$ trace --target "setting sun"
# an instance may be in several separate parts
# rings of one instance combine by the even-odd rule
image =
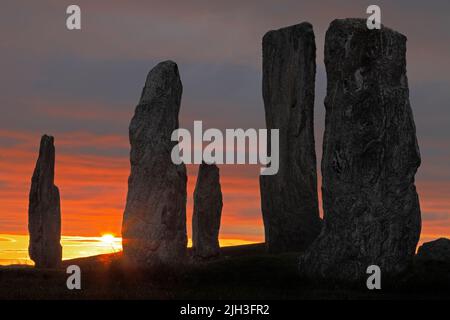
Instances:
[[[106,244],[114,244],[112,243],[116,240],[115,239],[114,235],[110,234],[103,234],[101,238],[101,241]]]

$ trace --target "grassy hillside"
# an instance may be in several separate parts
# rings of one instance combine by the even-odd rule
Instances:
[[[65,261],[62,268],[58,270],[36,270],[30,267],[14,266],[0,268],[0,299],[357,299],[450,298],[450,267],[441,265],[418,264],[410,272],[400,279],[382,282],[383,289],[375,292],[367,290],[364,283],[349,286],[330,282],[319,282],[302,279],[297,272],[297,260],[300,253],[290,253],[275,255],[266,254],[262,244],[223,248],[221,257],[213,261],[197,263],[190,262],[176,270],[165,268],[150,270],[135,270],[124,266],[120,253],[83,258]],[[65,267],[72,264],[79,265],[82,271],[82,290],[67,290]]]

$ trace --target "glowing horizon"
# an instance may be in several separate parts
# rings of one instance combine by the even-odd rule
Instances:
[[[261,89],[262,68],[261,39],[267,31],[307,21],[313,25],[317,46],[314,119],[318,180],[319,207],[322,211],[320,166],[325,118],[324,100],[327,89],[327,76],[323,61],[326,30],[333,19],[348,17],[364,17],[366,8],[357,0],[348,0],[345,4],[329,1],[325,3],[288,0],[283,7],[277,2],[237,2],[232,5],[215,2],[208,3],[179,1],[175,7],[164,0],[138,4],[115,1],[105,6],[96,1],[79,0],[79,4],[89,15],[88,26],[81,32],[68,33],[62,20],[65,12],[64,4],[44,0],[23,5],[19,2],[6,2],[2,7],[2,12],[20,13],[21,20],[9,15],[0,29],[3,40],[0,106],[0,234],[27,235],[28,201],[31,178],[37,157],[40,137],[45,133],[55,136],[56,160],[55,182],[61,194],[62,232],[64,236],[98,237],[104,232],[120,235],[123,212],[125,208],[129,170],[129,151],[128,128],[148,72],[160,61],[170,59],[177,62],[183,86],[179,123],[180,128],[190,129],[194,120],[202,120],[206,128],[249,128],[262,129],[266,127],[264,104]],[[450,236],[450,192],[448,104],[450,100],[449,77],[448,14],[450,2],[434,1],[434,6],[418,1],[391,2],[383,3],[383,24],[408,36],[407,65],[410,97],[422,159],[416,178],[423,224],[420,242]],[[260,204],[259,166],[219,165],[223,196],[223,207],[220,238],[260,242],[265,238]],[[188,168],[187,231],[190,237],[193,206],[192,194],[196,183],[197,167],[191,164]],[[425,14],[432,18],[427,29],[420,22]],[[0,242],[0,251],[6,243]],[[117,22],[112,28],[111,21]]]
[[[125,205],[129,170],[129,161],[127,156],[104,156],[80,154],[78,148],[87,148],[98,142],[102,148],[112,148],[118,144],[128,149],[126,137],[116,137],[73,133],[55,136],[56,156],[56,182],[61,192],[62,224],[62,234],[66,237],[97,237],[103,233],[120,235],[123,211]],[[28,211],[28,197],[31,175],[36,161],[39,136],[24,132],[15,132],[0,130],[0,137],[14,138],[17,143],[11,146],[0,146],[0,151],[4,157],[0,157],[0,166],[7,167],[10,162],[16,164],[3,174],[0,197],[1,206],[0,215],[2,222],[1,234],[20,235],[27,235]],[[224,200],[220,235],[220,239],[239,239],[238,243],[264,242],[264,234],[260,203],[258,175],[259,166],[231,166],[221,165],[221,182]],[[418,180],[417,186],[420,197],[423,221],[420,243],[443,237],[450,237],[450,217],[448,210],[450,203],[445,190],[450,188],[450,184],[445,181]],[[186,211],[188,236],[191,236],[191,222],[193,207],[192,195],[195,187],[197,165],[188,165],[187,206]],[[320,210],[321,208],[320,174],[318,188]],[[94,247],[88,255],[94,255],[99,247]],[[0,250],[4,249],[5,242],[0,242]],[[22,248],[28,249],[25,243]]]
[[[116,253],[122,251],[122,238],[109,233],[106,233],[99,236],[93,236],[89,237],[83,236],[61,236],[61,244],[63,248],[63,261],[78,258],[88,257],[103,254],[107,254]],[[28,251],[28,247],[29,235],[0,234],[0,266],[17,265],[34,265],[33,261],[29,258]],[[225,247],[239,245],[258,243],[258,241],[251,241],[239,239],[219,239],[220,246]],[[190,238],[188,241],[188,248],[192,246],[192,242]]]

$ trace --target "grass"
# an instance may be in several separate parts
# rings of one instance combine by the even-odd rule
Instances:
[[[57,270],[38,270],[31,267],[13,266],[0,268],[0,299],[402,299],[406,298],[419,299],[450,298],[450,269],[447,265],[419,263],[405,276],[383,285],[383,289],[379,291],[368,291],[363,284],[345,285],[327,282],[316,282],[301,278],[296,270],[299,253],[287,253],[275,255],[266,254],[262,244],[223,248],[221,257],[209,262],[189,263],[174,270],[167,268],[147,270],[131,270],[123,265],[120,253],[64,261],[62,268]],[[67,275],[64,268],[72,264],[79,265],[82,271],[82,290],[68,290],[66,286]]]

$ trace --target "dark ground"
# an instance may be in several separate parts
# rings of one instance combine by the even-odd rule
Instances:
[[[330,282],[307,281],[299,276],[296,268],[299,253],[290,253],[275,255],[266,254],[262,244],[223,248],[221,257],[208,263],[189,264],[175,271],[167,268],[156,270],[131,270],[123,265],[120,253],[64,261],[63,268],[56,270],[37,270],[31,267],[19,266],[0,267],[0,299],[272,299],[433,299],[450,299],[450,266],[434,263],[416,262],[413,268],[401,278],[391,281],[382,278],[382,290],[370,291],[366,288],[365,281],[359,284],[346,285]],[[67,275],[64,268],[72,264],[80,266],[82,273],[82,289],[70,291],[66,286]]]

